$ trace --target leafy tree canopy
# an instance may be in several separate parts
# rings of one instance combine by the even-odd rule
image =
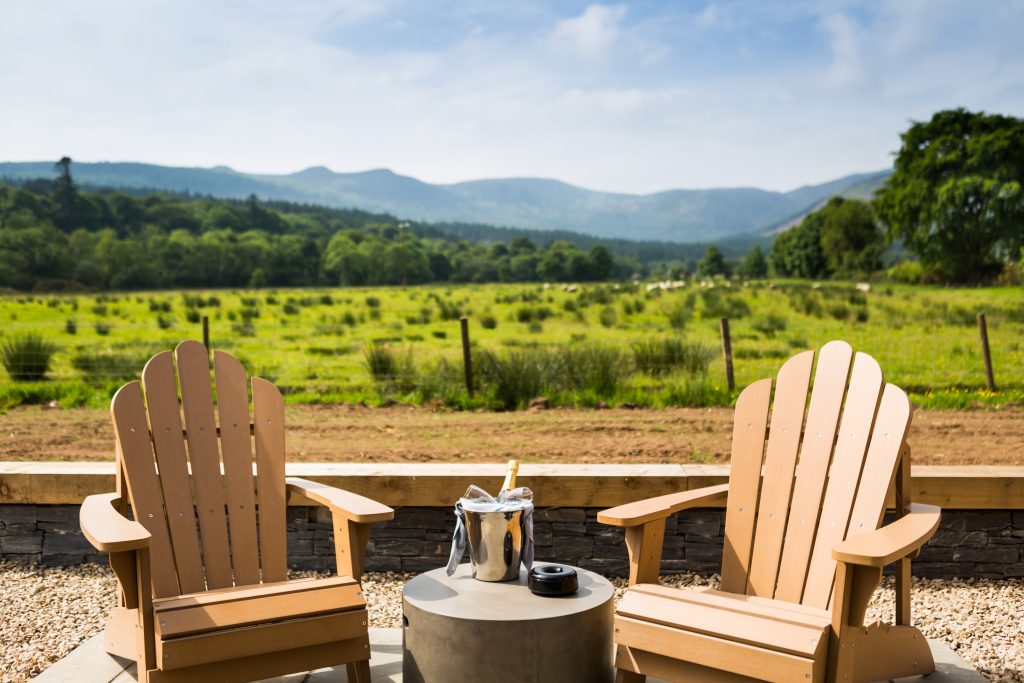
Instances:
[[[860,200],[833,197],[821,208],[805,217],[799,225],[780,234],[773,243],[768,259],[769,270],[777,276],[819,279],[836,276],[848,277],[869,273],[881,267],[882,235],[878,228],[870,205]]]
[[[990,276],[1001,267],[1001,261],[1015,257],[1024,240],[1024,118],[972,112],[960,108],[938,112],[927,122],[915,122],[902,136],[902,145],[896,157],[895,171],[877,195],[875,208],[891,239],[900,239],[920,260],[925,267],[951,281],[977,281]]]

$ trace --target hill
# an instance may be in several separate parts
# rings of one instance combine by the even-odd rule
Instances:
[[[887,176],[889,171],[851,175],[826,183],[798,188],[784,193],[751,188],[676,190],[640,195],[592,191],[555,180],[532,178],[478,180],[451,184],[431,184],[384,169],[353,173],[337,173],[321,166],[286,175],[245,174],[223,166],[211,168],[170,167],[138,163],[74,163],[75,178],[83,185],[118,188],[152,189],[238,199],[253,195],[266,200],[280,200],[387,213],[418,221],[477,223],[541,230],[569,230],[599,237],[686,243],[718,241],[725,238],[770,230],[800,217],[835,194],[869,195]],[[53,176],[52,162],[0,162],[0,178],[19,180]]]

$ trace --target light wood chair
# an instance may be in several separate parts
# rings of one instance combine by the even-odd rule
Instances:
[[[938,527],[940,512],[937,507],[910,503],[910,450],[905,440],[913,412],[905,392],[884,380],[876,360],[837,340],[821,348],[809,393],[814,351],[798,354],[783,365],[774,386],[768,378],[744,389],[736,404],[729,483],[640,501],[601,512],[598,521],[624,527],[630,567],[629,587],[615,615],[617,683],[641,683],[648,674],[671,681],[836,681],[851,683],[931,673],[935,669],[927,641],[910,620],[911,559]],[[658,585],[666,518],[683,509],[726,503],[725,533],[720,590],[680,590]],[[895,625],[864,623],[866,606],[881,580],[883,566],[896,562]],[[888,496],[893,493],[898,520],[880,529]]]
[[[269,381],[252,378],[252,417],[245,370],[233,356],[216,350],[213,363],[217,402],[214,406],[208,351],[201,343],[186,340],[173,351],[157,354],[144,367],[141,380],[128,383],[114,395],[111,406],[117,453],[116,493],[88,496],[81,509],[80,522],[84,534],[97,549],[108,554],[120,588],[120,605],[111,611],[106,626],[105,641],[107,652],[137,661],[140,682],[245,681],[346,663],[349,682],[370,683],[367,613],[359,582],[371,523],[393,518],[392,509],[361,496],[300,479],[285,478],[284,407],[281,395]],[[293,492],[327,507],[332,511],[338,576],[322,579],[288,580],[286,561],[286,497]],[[129,501],[135,522],[126,516]]]

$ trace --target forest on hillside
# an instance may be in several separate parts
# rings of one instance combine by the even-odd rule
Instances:
[[[15,290],[118,290],[172,288],[363,285],[402,285],[435,282],[473,283],[598,281],[636,277],[679,277],[694,270],[707,245],[608,240],[566,231],[541,231],[457,223],[422,223],[363,211],[258,199],[234,200],[159,192],[135,192],[106,188],[80,188],[73,179],[71,159],[65,158],[55,165],[53,178],[0,182],[0,288]],[[731,256],[758,240],[754,237],[722,245]]]

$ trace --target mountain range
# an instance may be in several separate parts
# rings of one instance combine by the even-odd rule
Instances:
[[[388,213],[411,220],[478,223],[541,230],[568,230],[601,237],[676,242],[709,242],[740,235],[765,234],[790,224],[834,195],[868,198],[890,174],[889,170],[851,175],[825,183],[801,187],[785,193],[752,188],[673,190],[642,195],[593,191],[552,179],[518,178],[479,180],[448,184],[431,184],[384,169],[339,174],[321,166],[283,175],[241,173],[223,165],[211,168],[175,167],[129,162],[73,163],[72,170],[75,180],[85,186],[182,192],[225,198],[256,197]],[[0,162],[0,179],[53,178],[53,162]]]

